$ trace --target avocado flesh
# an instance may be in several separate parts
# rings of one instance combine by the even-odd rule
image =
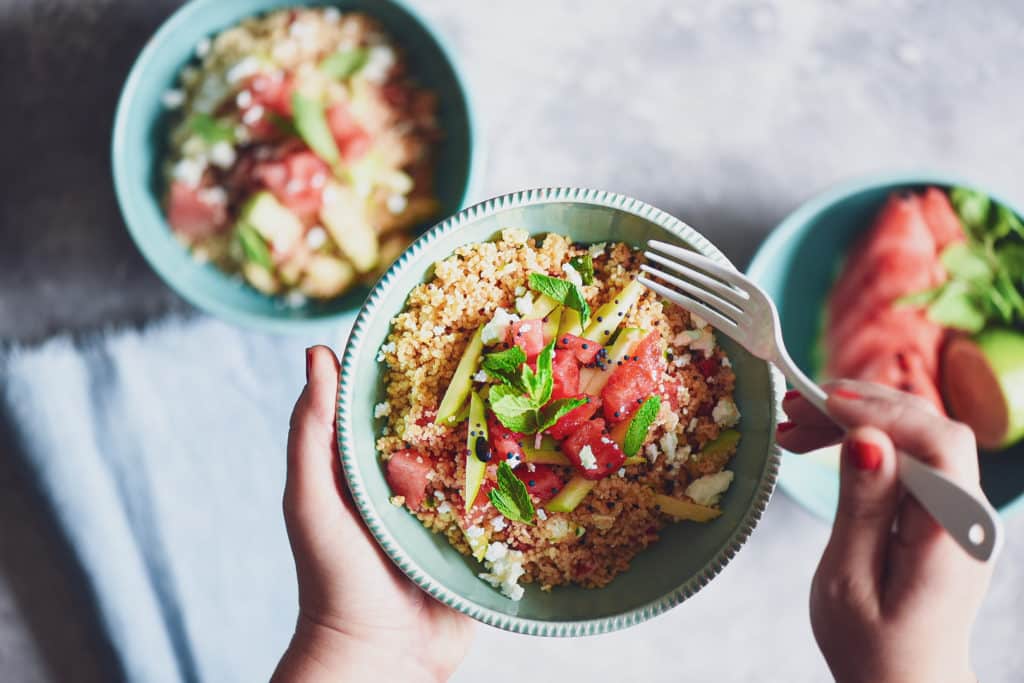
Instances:
[[[585,498],[597,483],[596,481],[588,480],[579,475],[575,475],[569,480],[558,494],[548,501],[544,507],[548,512],[572,512]]]
[[[465,510],[468,514],[478,494],[486,473],[486,463],[480,460],[476,454],[476,442],[480,437],[489,442],[488,431],[483,401],[476,392],[470,392],[470,400],[469,421],[467,430],[466,453],[466,476],[464,493],[465,505]]]
[[[482,335],[483,326],[477,329],[463,353],[455,372],[444,395],[435,420],[435,424],[452,426],[457,423],[455,419],[472,388],[472,376],[476,373],[483,350]]]
[[[600,307],[593,315],[593,321],[582,336],[589,340],[604,344],[608,342],[629,310],[645,290],[644,286],[635,278],[607,303]]]

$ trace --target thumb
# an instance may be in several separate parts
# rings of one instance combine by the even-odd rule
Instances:
[[[894,446],[886,434],[874,427],[861,427],[850,431],[844,440],[842,448],[839,500],[831,537],[823,555],[819,571],[840,580],[838,584],[854,590],[861,595],[876,598],[881,581],[887,545],[891,535],[900,491]]]

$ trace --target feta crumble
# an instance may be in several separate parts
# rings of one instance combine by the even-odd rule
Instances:
[[[173,177],[184,182],[191,187],[197,187],[201,181],[207,165],[205,159],[201,158],[183,158],[174,165],[172,172]]]
[[[514,601],[519,601],[523,596],[524,588],[517,583],[524,572],[522,552],[509,549],[507,545],[501,542],[494,542],[489,545],[484,556],[485,563],[490,571],[480,573],[479,577],[494,587],[500,589],[502,593]]]
[[[734,401],[727,397],[721,397],[712,410],[712,417],[717,425],[724,427],[730,427],[738,423],[741,416],[737,407]]]
[[[169,89],[164,92],[161,97],[161,101],[164,107],[172,110],[181,107],[184,103],[185,99],[185,95],[183,91],[179,89]]]
[[[243,89],[237,94],[235,99],[236,105],[239,109],[245,109],[252,105],[253,101],[252,93],[247,89]]]
[[[536,510],[536,514],[538,518],[542,521],[546,521],[547,519],[547,515],[545,511],[541,508],[537,508]]]
[[[307,246],[311,249],[314,250],[318,249],[326,243],[327,239],[327,234],[324,228],[320,226],[313,226],[307,233],[305,238]]]
[[[696,428],[698,424],[698,421],[696,417],[690,419],[690,421],[686,429],[687,432],[693,432]]]
[[[708,506],[716,504],[722,495],[729,487],[734,477],[734,473],[728,469],[714,474],[704,476],[692,481],[685,491],[685,494],[698,504]]]
[[[446,328],[441,325],[435,325],[432,329],[435,336],[441,336],[446,333]]]
[[[653,464],[657,459],[659,452],[657,445],[652,443],[646,445],[645,449],[645,453],[647,458],[649,462]]]
[[[254,125],[260,121],[264,114],[264,108],[260,105],[256,105],[246,110],[242,117],[242,121],[245,125],[250,126]]]
[[[472,525],[465,530],[465,534],[467,538],[472,539],[476,539],[484,535],[484,529],[481,527],[476,525]]]
[[[678,439],[675,433],[668,430],[660,439],[659,444],[661,447],[661,451],[670,461],[674,460],[678,445]]]
[[[307,303],[308,299],[302,292],[294,290],[286,294],[284,298],[286,305],[291,308],[299,308]]]
[[[396,61],[396,56],[394,51],[391,47],[384,45],[375,45],[369,49],[368,55],[365,63],[360,71],[360,75],[370,82],[380,83],[384,82]]]
[[[445,501],[446,497],[443,491],[438,490],[434,492],[434,496],[436,500],[441,501]]]
[[[395,342],[389,342],[381,346],[376,357],[376,362],[383,362],[386,358],[385,354],[392,353],[396,352],[396,346]]]
[[[589,445],[585,445],[579,452],[579,458],[584,469],[591,470],[597,469],[597,465],[596,458]]]
[[[472,377],[472,381],[479,383],[484,383],[488,381],[488,377],[487,373],[483,370],[478,370]]]
[[[532,312],[534,307],[533,302],[533,298],[530,293],[526,293],[516,299],[515,304],[516,310],[518,314],[524,317],[529,316]]]
[[[499,514],[490,520],[490,524],[492,528],[496,531],[500,531],[504,530],[507,526],[507,522],[504,516]]]
[[[250,55],[238,61],[227,71],[225,76],[228,83],[237,83],[257,73],[261,70],[261,64],[259,59]]]
[[[607,246],[607,242],[602,242],[590,246],[588,249],[588,253],[593,260],[604,254]]]
[[[440,504],[437,508],[437,514],[444,515],[450,513],[452,509],[451,505],[446,501]]]
[[[582,278],[578,271],[569,263],[562,264],[562,270],[565,274],[568,281],[580,287],[583,286]]]
[[[490,346],[503,340],[507,333],[508,328],[514,323],[520,320],[518,315],[510,313],[503,308],[499,307],[490,321],[484,327],[482,331],[482,340],[484,344]]]
[[[214,144],[211,148],[209,154],[209,158],[211,163],[220,168],[225,169],[229,168],[236,161],[236,153],[232,144],[223,140]]]
[[[617,471],[617,474],[620,478],[625,477],[626,471],[624,467],[620,467]]]
[[[407,207],[408,201],[404,195],[400,194],[392,194],[387,198],[386,205],[389,212],[395,215],[399,215],[403,213]]]

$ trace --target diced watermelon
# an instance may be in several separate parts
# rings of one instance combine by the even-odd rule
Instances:
[[[551,399],[554,400],[573,396],[579,393],[580,377],[580,367],[576,359],[570,351],[555,351],[552,363],[553,385]]]
[[[563,334],[558,336],[556,343],[556,349],[565,349],[571,351],[579,362],[585,365],[593,362],[603,347],[599,343],[592,341],[570,334]]]
[[[280,202],[299,216],[307,224],[315,221],[322,204],[322,191],[325,181],[330,175],[327,165],[311,151],[305,149],[287,154],[282,159],[259,162],[253,170],[254,177],[275,195]]]
[[[581,476],[590,480],[602,479],[617,471],[624,463],[626,457],[619,446],[604,433],[605,421],[599,418],[584,423],[561,443],[562,450]],[[592,468],[585,467],[581,454],[587,446],[593,454],[596,466]]]
[[[521,462],[524,461],[522,443],[526,437],[522,434],[511,430],[504,426],[492,413],[488,413],[487,418],[489,436],[494,462],[499,462],[513,456]]]
[[[395,452],[387,462],[386,469],[386,479],[393,493],[399,496],[404,496],[406,505],[413,510],[419,509],[425,497],[425,492],[428,482],[427,474],[432,471],[434,463],[430,458],[412,449],[406,449]]]
[[[283,117],[290,118],[292,114],[292,94],[294,90],[294,79],[290,76],[280,76],[260,73],[253,76],[248,83],[248,89],[252,97],[252,106],[260,105],[264,109]]]
[[[560,476],[549,466],[542,464],[536,464],[532,472],[525,466],[521,466],[515,470],[515,475],[525,483],[530,494],[537,496],[541,502],[547,501],[559,492],[564,484]]]
[[[649,397],[653,394],[664,367],[664,359],[661,351],[659,331],[655,330],[638,342],[630,355],[615,369],[602,390],[603,409],[605,418],[613,423],[626,419]]]
[[[544,347],[543,332],[543,320],[528,319],[515,322],[509,326],[507,342],[510,346],[517,345],[523,350],[528,359],[534,359]]]
[[[962,225],[945,192],[939,188],[928,187],[922,198],[922,209],[926,223],[932,234],[936,244],[936,248],[939,253],[949,245],[966,239]]]
[[[182,181],[173,181],[170,187],[167,199],[167,210],[168,220],[174,231],[192,240],[205,238],[223,231],[230,226],[227,220],[227,207],[225,203],[205,201],[201,192],[201,188],[193,187]]]
[[[942,328],[928,319],[923,311],[907,307],[891,308],[881,310],[842,340],[838,338],[831,344],[827,365],[828,375],[835,378],[844,377],[858,378],[860,369],[878,357],[897,352],[913,352],[921,355],[930,371],[934,372],[937,366],[939,347],[945,332]]]
[[[328,126],[337,144],[342,157],[345,161],[352,161],[358,159],[368,151],[371,144],[370,134],[355,120],[346,104],[338,103],[329,108],[326,113]]]
[[[586,422],[591,419],[601,406],[601,398],[581,394],[575,398],[586,398],[587,402],[570,411],[547,430],[552,437],[558,440],[564,439]]]

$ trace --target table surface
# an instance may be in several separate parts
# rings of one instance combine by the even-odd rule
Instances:
[[[1024,37],[1024,5],[1010,0],[987,3],[872,2],[693,2],[649,0],[624,16],[622,2],[569,0],[466,5],[458,0],[417,2],[451,40],[473,85],[488,144],[485,195],[548,184],[593,186],[630,194],[678,215],[718,244],[740,266],[746,265],[763,236],[793,207],[836,180],[875,171],[926,168],[953,172],[1011,197],[1024,198],[1015,151],[1024,147],[1020,46]],[[9,105],[0,109],[1,129],[11,132],[1,159],[0,339],[30,343],[56,333],[75,333],[144,322],[189,307],[156,278],[130,242],[115,204],[109,172],[109,135],[117,93],[133,59],[149,35],[178,3],[164,0],[10,0],[0,4],[0,69]],[[15,462],[0,451],[0,667],[6,681],[108,680],[114,672],[74,567]],[[629,643],[669,644],[669,635],[707,623],[728,625],[713,615],[733,584],[767,558],[788,567],[784,579],[741,619],[764,625],[779,618],[790,632],[771,627],[755,645],[721,633],[721,647],[745,647],[752,661],[720,669],[721,680],[758,679],[756,664],[785,650],[808,661],[809,681],[825,676],[803,609],[815,552],[787,555],[786,537],[805,537],[802,548],[820,549],[828,530],[779,495],[748,548],[724,574],[691,604],[639,629]],[[1024,578],[1011,559],[1024,559],[1015,541],[1024,528],[1018,519],[1010,523],[1008,551],[977,629],[975,656],[983,680],[1007,680],[1024,666],[1024,654],[1000,651],[1021,631],[1015,611],[1024,592]],[[574,642],[528,640],[484,630],[458,679],[466,680],[488,669],[488,649],[514,647],[536,662],[558,661],[567,651],[600,681],[622,666],[605,637]],[[688,670],[663,648],[639,668],[649,680],[668,680]]]

